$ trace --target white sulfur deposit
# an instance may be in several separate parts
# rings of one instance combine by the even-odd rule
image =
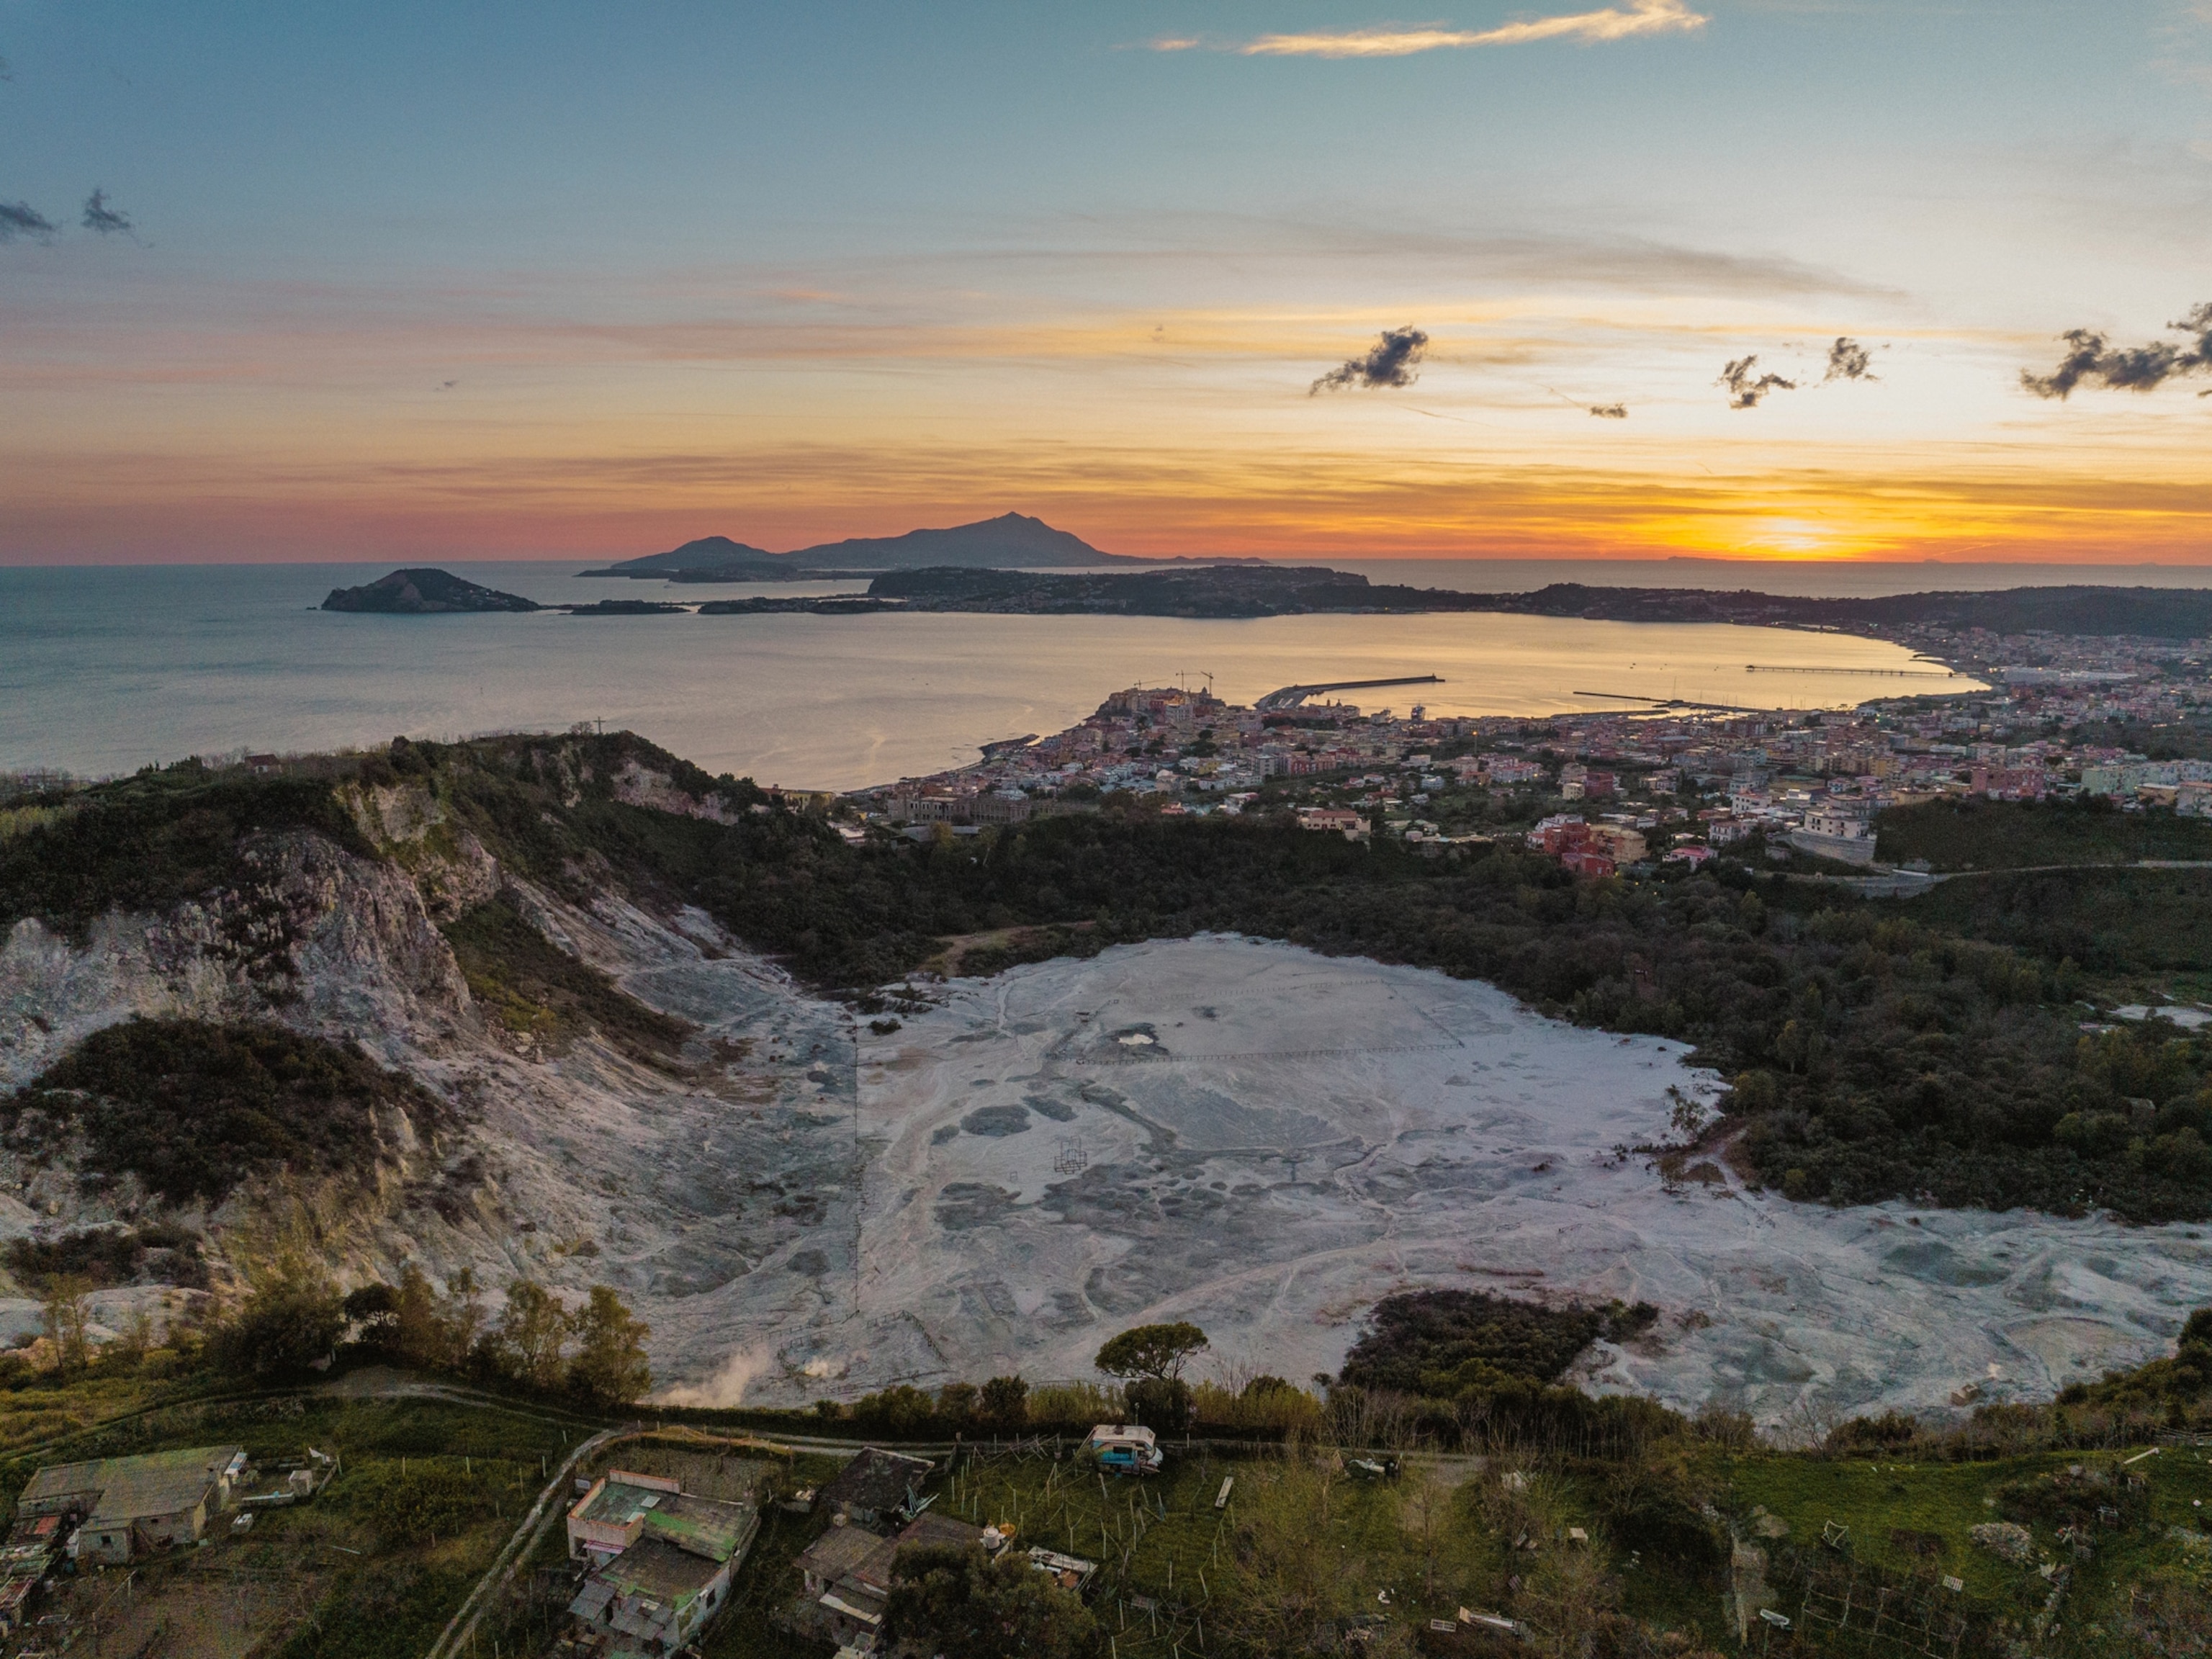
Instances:
[[[1220,1359],[1295,1377],[1336,1367],[1375,1299],[1408,1286],[1455,1285],[1539,1297],[1650,1300],[1663,1315],[1647,1337],[1589,1356],[1582,1380],[1692,1408],[1715,1399],[1774,1423],[1797,1407],[1858,1411],[2035,1396],[2160,1352],[2189,1309],[2212,1300],[2212,1249],[2196,1229],[1884,1206],[1836,1211],[1752,1193],[1717,1165],[1673,1191],[1646,1159],[1615,1150],[1666,1137],[1669,1087],[1710,1097],[1717,1079],[1685,1068],[1680,1044],[1583,1030],[1536,1016],[1490,986],[1267,943],[1217,938],[1128,947],[959,985],[945,1006],[887,1039],[862,1037],[859,1128],[872,1147],[861,1210],[853,1382],[1022,1370],[1032,1376],[1079,1376],[1103,1338],[1134,1322],[1189,1317],[1209,1331]]]

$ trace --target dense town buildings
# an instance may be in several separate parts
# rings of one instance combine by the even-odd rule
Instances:
[[[2080,794],[2212,816],[2212,759],[2156,758],[2111,740],[2112,733],[2184,723],[2212,707],[2212,645],[2052,635],[2000,636],[1917,626],[1893,630],[1900,641],[1989,683],[1976,693],[1874,700],[1854,709],[1787,711],[1657,703],[1540,718],[1434,716],[1419,703],[1402,714],[1337,702],[1266,709],[1235,705],[1192,687],[1133,688],[1111,695],[1093,714],[1061,732],[990,745],[977,763],[854,797],[875,823],[918,838],[1023,822],[1033,815],[1090,808],[1110,796],[1174,817],[1285,807],[1307,828],[1361,838],[1380,833],[1440,848],[1475,837],[1445,809],[1471,791],[1523,791],[1530,802],[1574,802],[1581,810],[1550,817],[1528,837],[1584,872],[1598,875],[1676,848],[1727,845],[1757,834],[1848,863],[1872,859],[1872,817],[1883,808],[1952,794],[2026,801]]]

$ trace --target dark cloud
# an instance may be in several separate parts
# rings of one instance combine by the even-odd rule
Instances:
[[[2063,399],[2085,382],[2115,389],[2149,391],[2170,379],[2212,368],[2212,302],[2196,306],[2183,319],[2168,324],[2169,330],[2194,337],[2188,345],[2156,342],[2136,347],[2113,349],[2103,332],[2083,329],[2069,331],[2060,337],[2069,349],[2052,372],[2042,376],[2023,369],[2021,379],[2025,388],[2040,398]]]
[[[1615,420],[1623,420],[1628,418],[1628,410],[1625,404],[1615,403],[1610,404],[1591,405],[1588,413],[1595,417]]]
[[[1838,380],[1870,381],[1879,379],[1871,371],[1871,355],[1863,345],[1846,337],[1838,337],[1831,348],[1823,384]]]
[[[41,241],[51,240],[58,230],[56,225],[24,202],[9,203],[0,200],[0,243],[10,242],[20,236],[27,236]]]
[[[104,235],[118,234],[134,235],[134,228],[128,215],[108,207],[104,190],[96,188],[84,204],[82,222],[83,227]]]
[[[1370,388],[1408,386],[1418,378],[1413,372],[1431,337],[1425,332],[1410,325],[1382,332],[1373,348],[1364,356],[1352,359],[1315,380],[1309,391],[1310,396],[1325,388],[1358,386]]]
[[[1798,383],[1771,373],[1753,377],[1758,358],[1753,355],[1728,362],[1717,383],[1729,392],[1731,408],[1747,409],[1756,408],[1767,395],[1777,391],[1796,391]]]

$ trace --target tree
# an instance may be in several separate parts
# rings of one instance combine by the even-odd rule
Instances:
[[[1434,1468],[1419,1471],[1401,1491],[1399,1504],[1399,1521],[1417,1550],[1422,1566],[1422,1596],[1425,1602],[1434,1600],[1440,1549],[1451,1524],[1454,1492],[1452,1486]]]
[[[445,1323],[452,1358],[449,1363],[458,1369],[479,1343],[487,1316],[483,1304],[483,1291],[471,1269],[463,1268],[455,1272],[447,1281],[447,1293],[439,1310]]]
[[[939,1389],[936,1405],[937,1415],[944,1421],[957,1425],[967,1423],[975,1413],[980,1390],[974,1385],[963,1381],[945,1383]]]
[[[495,1367],[500,1373],[532,1389],[550,1391],[558,1389],[566,1378],[564,1346],[573,1328],[569,1314],[556,1297],[531,1279],[519,1278],[509,1284],[502,1317],[487,1340]]]
[[[331,1353],[347,1323],[341,1297],[319,1263],[301,1262],[280,1267],[260,1281],[231,1321],[216,1334],[216,1361],[228,1369],[257,1376],[282,1376],[302,1371]]]
[[[65,1374],[83,1369],[89,1358],[88,1283],[73,1275],[56,1275],[49,1280],[41,1309],[44,1334],[53,1347],[55,1364]]]
[[[1209,1346],[1209,1340],[1200,1328],[1186,1322],[1137,1327],[1110,1340],[1100,1349],[1094,1362],[1098,1370],[1127,1382],[1145,1379],[1171,1382],[1179,1382],[1182,1369],[1191,1357]]]
[[[1030,1384],[1018,1374],[991,1378],[982,1386],[979,1398],[980,1414],[989,1422],[1009,1429],[1019,1427],[1027,1421]]]
[[[894,1584],[884,1612],[884,1630],[890,1648],[912,1644],[923,1652],[957,1654],[963,1659],[1073,1659],[1091,1650],[1097,1630],[1093,1616],[1079,1598],[1034,1568],[1020,1553],[1010,1550],[993,1562],[980,1547],[909,1547],[898,1552],[893,1565]]]
[[[1190,1390],[1180,1376],[1190,1356],[1209,1345],[1204,1332],[1193,1323],[1178,1322],[1138,1327],[1111,1340],[1100,1350],[1095,1363],[1100,1370],[1124,1379],[1127,1409],[1131,1420],[1170,1428],[1187,1426],[1192,1415]]]
[[[153,1322],[149,1311],[142,1306],[132,1310],[123,1321],[114,1340],[105,1352],[103,1358],[134,1371],[143,1365],[153,1345]]]
[[[403,1363],[430,1369],[452,1369],[456,1362],[452,1334],[440,1308],[440,1297],[422,1269],[411,1261],[404,1268],[394,1294],[390,1347]]]
[[[611,1287],[594,1285],[586,1307],[573,1318],[573,1328],[580,1340],[577,1351],[568,1368],[569,1389],[601,1406],[623,1404],[640,1398],[652,1388],[652,1375],[643,1345],[650,1327],[635,1317]]]
[[[355,1332],[355,1340],[363,1346],[381,1352],[392,1352],[397,1332],[398,1297],[393,1288],[380,1281],[373,1281],[349,1292],[341,1304],[344,1316]]]

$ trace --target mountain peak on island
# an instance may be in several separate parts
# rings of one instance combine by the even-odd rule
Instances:
[[[671,550],[624,561],[583,574],[684,579],[709,572],[745,573],[757,567],[763,578],[817,569],[852,571],[924,568],[1091,568],[1174,562],[1103,552],[1072,532],[1055,528],[1037,517],[1011,511],[990,519],[949,527],[917,529],[896,536],[848,538],[776,554],[718,535],[699,538]]]
[[[1071,532],[1054,528],[1036,517],[1010,511],[997,517],[952,527],[916,529],[895,537],[849,538],[802,549],[788,556],[809,566],[845,568],[931,567],[1003,568],[1009,566],[1065,568],[1091,567],[1140,561],[1103,552]]]
[[[720,534],[695,538],[672,550],[622,562],[610,568],[611,574],[666,574],[682,570],[720,568],[735,565],[777,562],[783,556]]]

